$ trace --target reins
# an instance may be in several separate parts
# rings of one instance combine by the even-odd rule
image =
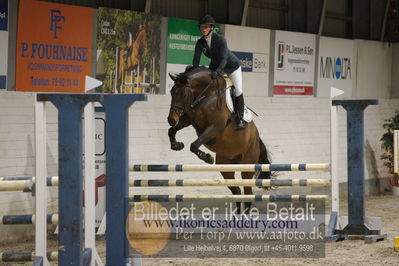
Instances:
[[[190,109],[192,109],[198,105],[202,100],[206,98],[204,95],[205,93],[214,82],[214,80],[212,80],[212,81],[208,83],[208,84],[203,90],[200,94],[193,102],[190,106]]]
[[[171,104],[171,108],[172,108],[179,111],[181,116],[193,109],[200,104],[208,101],[214,97],[216,96],[218,97],[217,106],[220,110],[222,104],[221,95],[225,92],[227,88],[225,88],[222,90],[219,89],[219,83],[218,79],[216,79],[217,85],[217,89],[216,93],[209,96],[204,95],[208,90],[215,80],[210,81],[208,84],[201,92],[193,101],[188,108],[184,106],[182,106],[175,104]]]

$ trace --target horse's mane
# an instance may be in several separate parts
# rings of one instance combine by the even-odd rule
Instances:
[[[202,66],[196,67],[190,66],[186,68],[185,72],[179,74],[178,77],[178,81],[182,83],[187,83],[187,79],[197,74],[201,74],[202,73],[208,75],[209,75],[211,71],[210,70],[208,67]]]

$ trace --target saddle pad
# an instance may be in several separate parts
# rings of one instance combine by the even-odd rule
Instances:
[[[229,86],[226,90],[226,102],[227,106],[231,113],[234,113],[234,109],[233,102],[231,96],[231,86]],[[252,121],[253,117],[253,113],[245,106],[244,107],[244,115],[243,119],[248,123]],[[226,79],[226,82],[228,85],[227,81]]]
[[[233,86],[233,84],[231,80],[228,76],[227,74],[223,74],[223,78],[224,78],[226,83],[226,87],[228,88],[232,86]]]

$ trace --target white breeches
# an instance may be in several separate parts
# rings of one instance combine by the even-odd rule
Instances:
[[[242,74],[241,67],[238,68],[238,69],[233,72],[229,74],[228,75],[232,82],[235,88],[235,93],[236,97],[240,96],[242,93]]]

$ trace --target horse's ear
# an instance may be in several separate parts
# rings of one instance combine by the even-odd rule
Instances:
[[[178,74],[174,73],[169,73],[170,78],[174,81],[176,81],[178,78]]]

